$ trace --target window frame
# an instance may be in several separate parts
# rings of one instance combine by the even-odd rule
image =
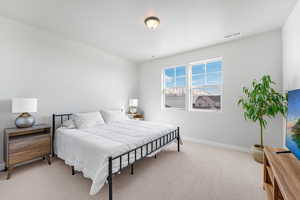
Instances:
[[[161,109],[164,110],[176,110],[187,111],[188,109],[187,103],[188,89],[187,85],[188,83],[188,73],[189,68],[187,64],[183,64],[181,65],[176,65],[165,67],[162,69],[161,76]],[[174,69],[178,67],[185,67],[186,74],[185,79],[186,82],[185,87],[181,87],[185,89],[185,99],[184,108],[170,107],[166,107],[165,104],[165,88],[166,90],[165,81],[165,70],[174,68]]]
[[[224,61],[222,56],[218,56],[220,57],[216,57],[208,59],[204,59],[199,61],[191,62],[184,64],[178,65],[178,64],[162,68],[161,75],[161,110],[165,111],[174,110],[178,110],[192,112],[216,112],[221,113],[223,110],[223,100],[224,90],[223,92],[224,84]],[[220,61],[222,62],[221,75],[221,81],[222,79],[220,86],[221,91],[220,100],[220,109],[216,110],[217,109],[197,109],[193,108],[192,95],[192,66],[199,64],[206,64],[213,61]],[[178,68],[176,67],[185,67],[186,73],[186,86],[182,88],[186,89],[185,90],[185,108],[167,107],[165,107],[165,88],[166,90],[165,83],[165,70],[174,68]]]
[[[189,99],[188,106],[188,110],[191,112],[222,112],[223,108],[223,87],[224,83],[223,80],[224,74],[223,65],[224,67],[223,57],[219,56],[221,57],[217,57],[203,60],[200,61],[190,62],[188,66],[188,93]],[[220,61],[222,62],[221,73],[221,81],[220,88],[221,92],[220,99],[220,109],[197,109],[193,108],[193,104],[192,91],[193,87],[192,86],[192,68],[194,65],[201,64],[205,64],[205,65],[210,62],[214,62],[212,61]],[[213,84],[212,84],[210,85],[215,85]],[[208,86],[207,84],[206,86]]]

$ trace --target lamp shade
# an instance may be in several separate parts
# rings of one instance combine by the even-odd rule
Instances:
[[[35,98],[13,98],[12,101],[12,113],[23,113],[27,112],[30,113],[37,112],[37,99]]]
[[[138,99],[130,99],[129,102],[129,106],[134,107],[138,107]]]

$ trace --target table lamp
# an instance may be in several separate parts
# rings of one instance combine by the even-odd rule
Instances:
[[[29,113],[32,113],[37,112],[37,99],[35,98],[13,98],[12,101],[12,113],[16,113],[21,114],[16,118],[15,123],[16,127],[21,128],[27,128],[31,127],[35,124],[35,120],[33,116]]]
[[[138,101],[138,99],[130,99],[129,102],[129,111],[132,115],[133,114],[137,113]]]

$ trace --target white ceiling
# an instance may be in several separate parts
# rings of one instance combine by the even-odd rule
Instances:
[[[0,15],[15,19],[54,32],[58,33],[67,38],[80,41],[135,62],[140,62],[151,59],[153,55],[156,58],[191,50],[226,41],[223,36],[241,31],[242,36],[246,36],[275,29],[281,27],[287,17],[291,11],[297,0],[0,0]],[[151,15],[157,15],[161,20],[161,25],[155,30],[149,30],[143,25],[144,18]]]

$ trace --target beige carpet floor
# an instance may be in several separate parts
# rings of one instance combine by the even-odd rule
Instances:
[[[189,142],[185,142],[181,152],[177,154],[175,145],[167,151],[159,153],[158,159],[150,158],[146,159],[136,164],[134,176],[129,175],[129,170],[126,170],[119,175],[113,178],[113,188],[114,200],[262,200],[266,197],[261,187],[262,173],[262,166],[253,161],[249,154],[201,144],[197,144]],[[107,185],[95,196],[90,196],[89,192],[91,181],[85,178],[80,173],[72,177],[70,168],[64,164],[63,160],[54,159],[52,165],[48,166],[45,161],[38,161],[29,165],[19,167],[14,170],[10,180],[5,180],[5,175],[2,171],[0,175],[0,200],[6,200],[107,200]]]

